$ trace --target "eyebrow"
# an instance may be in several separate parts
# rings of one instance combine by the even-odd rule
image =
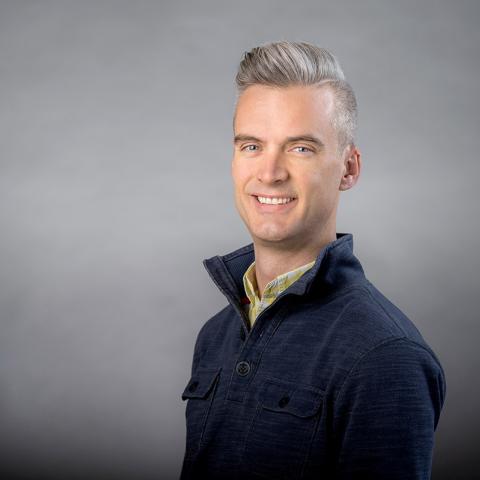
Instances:
[[[285,144],[296,142],[308,142],[312,143],[316,145],[320,148],[324,148],[324,143],[319,139],[315,136],[311,134],[303,134],[305,135],[293,136],[287,137],[284,143]],[[243,134],[239,134],[234,136],[234,144],[245,141],[253,141],[261,143],[266,143],[261,139],[252,135]]]

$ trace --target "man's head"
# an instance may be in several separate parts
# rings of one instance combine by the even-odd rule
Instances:
[[[319,241],[321,237],[335,238],[336,210],[340,191],[349,189],[356,183],[360,169],[360,155],[354,144],[354,136],[356,125],[356,103],[353,91],[347,82],[337,61],[328,51],[306,43],[278,42],[254,48],[245,54],[240,64],[237,76],[238,95],[234,119],[234,153],[232,168],[237,209],[255,241],[289,250],[294,250]]]

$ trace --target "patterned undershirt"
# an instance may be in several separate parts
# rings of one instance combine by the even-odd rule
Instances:
[[[279,295],[296,281],[307,271],[314,265],[315,261],[299,267],[293,270],[278,276],[266,285],[262,297],[259,299],[255,270],[255,260],[247,269],[243,277],[243,282],[246,294],[250,302],[246,307],[248,314],[251,328],[259,314],[268,306],[272,304]]]

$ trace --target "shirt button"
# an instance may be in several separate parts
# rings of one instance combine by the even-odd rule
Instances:
[[[236,372],[241,376],[245,376],[249,373],[251,368],[249,363],[245,361],[240,361],[242,362],[237,363],[236,368]]]
[[[188,389],[190,391],[188,392],[193,392],[197,389],[198,385],[198,381],[193,381],[195,382],[192,382]]]
[[[287,396],[285,396],[280,399],[278,404],[280,408],[284,408],[289,402],[290,398]]]

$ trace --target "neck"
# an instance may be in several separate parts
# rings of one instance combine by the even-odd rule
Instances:
[[[279,275],[290,271],[315,260],[322,249],[329,243],[336,240],[336,229],[331,232],[325,232],[313,241],[302,245],[298,245],[294,248],[286,248],[285,245],[281,245],[264,242],[254,239],[255,265],[255,271],[258,289],[261,297],[267,284]]]

